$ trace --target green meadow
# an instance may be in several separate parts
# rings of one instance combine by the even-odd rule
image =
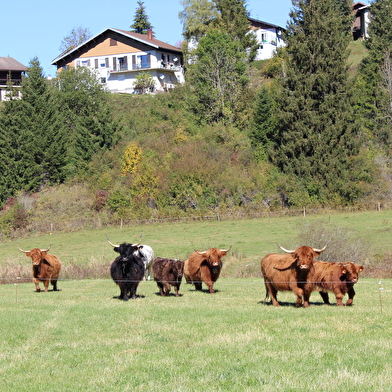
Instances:
[[[2,332],[0,343],[0,391],[207,391],[392,391],[392,280],[362,276],[355,287],[356,293],[353,307],[324,306],[317,292],[312,293],[309,308],[294,308],[294,293],[278,293],[281,308],[264,303],[265,289],[259,272],[261,259],[266,253],[278,251],[276,242],[287,248],[296,248],[298,232],[305,221],[347,228],[371,246],[370,258],[364,261],[365,268],[377,257],[390,253],[392,222],[392,211],[344,213],[334,213],[314,216],[269,218],[231,221],[202,221],[104,228],[100,230],[49,234],[0,243],[0,269],[10,277],[15,276],[11,283],[0,285],[0,328]],[[118,300],[119,290],[109,276],[109,265],[116,255],[106,240],[106,235],[114,242],[137,242],[141,234],[144,243],[151,245],[158,256],[185,258],[195,249],[233,246],[224,260],[222,275],[215,286],[217,293],[198,292],[183,282],[180,289],[181,297],[160,297],[154,281],[141,281],[138,291],[139,298],[125,302]],[[30,272],[30,260],[17,249],[44,248],[51,244],[51,252],[61,259],[63,266],[58,292],[36,293],[32,282],[20,283]],[[77,267],[100,268],[102,278],[82,278],[77,275]],[[318,247],[324,243],[306,244]],[[334,296],[330,294],[331,303],[335,304]]]

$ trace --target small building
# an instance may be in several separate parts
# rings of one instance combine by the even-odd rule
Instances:
[[[279,26],[269,23],[252,18],[247,17],[250,23],[251,29],[256,35],[259,45],[256,56],[255,60],[264,60],[272,58],[277,49],[285,46],[282,36],[283,28]]]
[[[353,39],[355,40],[368,38],[368,27],[370,16],[370,6],[360,2],[353,4],[352,7],[353,13],[355,17],[351,28],[353,35]]]
[[[155,39],[151,30],[145,35],[112,28],[107,28],[77,47],[62,54],[53,60],[52,65],[56,66],[58,71],[68,66],[75,67],[85,66],[95,71],[100,81],[111,93],[140,93],[135,87],[135,77],[142,73],[148,73],[152,78],[155,85],[151,92],[164,92],[184,82],[183,59],[182,50],[177,47]]]
[[[20,88],[22,80],[22,75],[24,75],[28,68],[13,58],[11,57],[0,57],[0,101],[4,101],[8,99],[7,95],[10,82],[13,87],[13,96],[20,98]]]

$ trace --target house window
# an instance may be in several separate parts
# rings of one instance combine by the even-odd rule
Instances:
[[[95,59],[95,69],[98,69],[99,65],[98,59]]]
[[[90,60],[82,60],[82,66],[88,66],[89,68],[90,64]]]
[[[127,57],[128,56],[123,56],[125,57],[118,58],[119,64],[119,69],[122,70],[128,70]]]
[[[102,84],[105,84],[106,82],[106,77],[101,77],[100,80]]]
[[[117,58],[115,57],[113,57],[113,70],[115,70],[116,72],[117,68]]]
[[[137,61],[139,68],[149,68],[149,66],[148,55],[139,55],[141,56],[137,56]]]
[[[109,58],[105,58],[105,64],[106,68],[109,68]]]
[[[117,46],[117,40],[112,38],[110,38],[110,46]]]

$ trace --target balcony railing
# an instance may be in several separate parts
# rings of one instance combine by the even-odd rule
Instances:
[[[22,79],[11,79],[11,82],[13,86],[20,86],[21,84]],[[8,79],[0,79],[0,84],[1,86],[5,86],[9,83],[10,79],[6,78]]]

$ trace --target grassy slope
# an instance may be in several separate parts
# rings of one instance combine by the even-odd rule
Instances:
[[[373,280],[361,280],[356,287],[357,295],[352,308],[322,307],[318,295],[312,293],[310,309],[297,309],[293,307],[294,297],[291,293],[281,293],[279,297],[285,306],[278,308],[263,304],[264,288],[260,280],[248,279],[220,279],[216,285],[218,292],[214,295],[195,291],[184,283],[181,288],[182,298],[156,296],[157,288],[154,282],[142,282],[139,289],[142,298],[124,303],[112,297],[119,294],[113,282],[106,280],[62,282],[61,292],[33,293],[33,284],[0,286],[1,304],[0,391],[153,391],[330,391],[363,391],[390,390],[392,375],[390,338],[392,331],[392,282],[386,282],[380,303],[378,284]]]

